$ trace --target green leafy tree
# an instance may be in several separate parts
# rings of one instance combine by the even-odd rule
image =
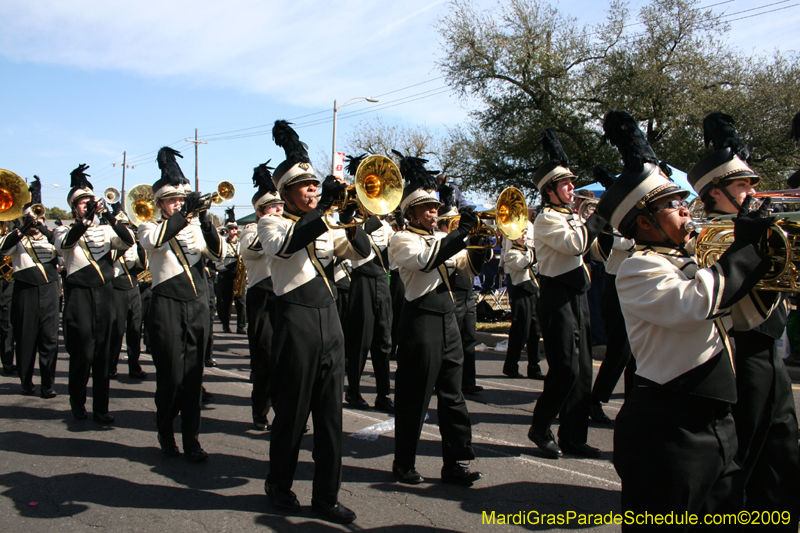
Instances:
[[[46,210],[46,215],[45,215],[47,219],[58,219],[65,220],[73,218],[72,211],[66,211],[58,207],[53,207]]]

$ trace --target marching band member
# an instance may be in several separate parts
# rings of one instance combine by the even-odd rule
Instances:
[[[573,175],[568,167],[569,161],[553,131],[547,128],[543,133],[542,140],[551,160],[540,167],[534,175],[534,184],[542,194],[544,206],[534,223],[538,258],[540,291],[539,310],[546,358],[549,368],[542,392],[535,405],[529,437],[546,456],[553,458],[561,457],[564,451],[579,456],[596,458],[600,456],[600,450],[587,444],[590,394],[592,381],[591,339],[588,300],[586,293],[590,286],[589,272],[583,258],[606,222],[594,214],[584,224],[570,207],[573,197]],[[560,423],[558,444],[549,428],[558,416]]]
[[[272,506],[287,512],[298,513],[301,505],[291,490],[303,433],[310,412],[313,419],[314,448],[313,455],[315,464],[311,507],[331,521],[347,524],[356,519],[355,513],[338,502],[342,465],[342,400],[344,357],[344,339],[335,303],[336,292],[333,280],[333,257],[338,256],[356,257],[369,255],[368,239],[362,229],[330,230],[322,217],[346,185],[330,176],[325,180],[321,197],[317,197],[319,182],[310,163],[306,149],[288,122],[278,120],[273,129],[274,142],[286,151],[286,159],[273,172],[273,182],[286,204],[282,215],[263,216],[258,222],[258,237],[264,250],[272,259],[272,280],[277,302],[272,350],[272,401],[275,414],[271,430],[270,447],[270,469],[265,485]]]
[[[175,441],[173,423],[176,416],[180,414],[184,455],[192,462],[203,462],[208,456],[199,443],[203,365],[210,324],[206,275],[203,258],[218,260],[224,253],[219,235],[207,217],[199,192],[192,192],[175,158],[181,153],[164,146],[156,156],[162,176],[153,185],[154,206],[161,212],[161,220],[144,222],[139,227],[140,241],[148,257],[153,281],[148,327],[157,385],[155,396],[158,438],[162,453],[176,457],[180,452]],[[192,217],[199,208],[198,223]]]
[[[599,369],[592,388],[590,408],[590,418],[598,423],[609,424],[612,420],[603,412],[602,403],[608,403],[619,380],[629,363],[632,356],[616,287],[616,275],[622,262],[630,255],[636,243],[630,239],[604,232],[599,235],[597,250],[605,265],[606,272],[601,303],[601,309],[607,340],[605,357]],[[594,169],[596,181],[600,183],[611,183],[615,177],[608,169],[598,164]],[[626,373],[625,390],[626,396],[634,385],[629,381]]]
[[[407,181],[400,207],[409,225],[407,230],[395,233],[390,242],[389,257],[391,264],[396,265],[405,287],[405,298],[399,329],[395,394],[396,411],[395,458],[392,467],[393,476],[402,483],[420,484],[424,478],[414,469],[419,439],[432,392],[436,390],[443,459],[442,481],[469,486],[481,478],[481,472],[473,472],[463,463],[474,459],[470,418],[461,388],[463,357],[462,340],[455,317],[455,306],[449,277],[455,269],[474,277],[481,269],[486,256],[483,250],[466,250],[467,236],[478,220],[472,207],[462,209],[459,228],[447,235],[435,231],[440,203],[433,191],[435,184],[424,167],[425,160],[403,156],[400,165],[401,172]]]
[[[217,271],[217,312],[224,333],[231,333],[230,324],[231,305],[234,304],[237,315],[237,334],[244,334],[246,321],[244,295],[234,296],[234,281],[237,275],[238,260],[240,255],[239,236],[239,229],[235,218],[234,207],[226,208],[225,243],[226,252],[223,258],[215,263]]]
[[[267,416],[271,406],[270,391],[270,372],[272,361],[273,326],[275,319],[275,294],[272,286],[271,259],[266,253],[258,237],[256,224],[248,224],[242,232],[240,244],[241,255],[245,265],[247,274],[247,290],[245,308],[247,312],[248,336],[253,389],[251,394],[253,423],[256,430],[265,430],[269,428]],[[267,161],[254,169],[253,180],[258,189],[251,200],[258,220],[267,215],[282,215],[284,202],[276,190]]]
[[[766,291],[752,291],[732,308],[736,379],[738,401],[732,408],[739,445],[739,461],[744,470],[746,509],[752,511],[791,511],[794,520],[787,526],[787,530],[796,530],[800,511],[800,455],[797,445],[798,427],[790,377],[775,344],[786,328],[787,318],[786,306],[780,292]],[[713,142],[715,151],[695,165],[688,173],[688,179],[703,202],[707,217],[711,219],[728,214],[737,214],[761,179],[748,167],[749,151],[732,126],[733,118],[719,113],[711,113],[703,120],[706,143]]]
[[[71,188],[68,197],[75,219],[71,226],[60,226],[55,230],[54,244],[57,251],[63,256],[67,273],[65,285],[65,299],[62,319],[66,351],[70,354],[69,369],[69,389],[72,414],[77,419],[88,418],[85,407],[88,378],[91,372],[93,383],[93,417],[95,421],[106,424],[113,423],[114,417],[108,413],[110,346],[113,323],[113,251],[123,251],[134,245],[134,236],[123,224],[119,223],[96,197],[85,173],[89,166],[81,165],[71,173]],[[96,225],[93,220],[96,214],[107,220],[108,225]]]
[[[142,302],[137,274],[144,270],[146,265],[146,257],[142,245],[138,243],[122,253],[116,253],[114,263],[115,275],[112,283],[114,288],[115,327],[112,332],[111,351],[111,367],[109,375],[112,379],[117,376],[118,362],[124,336],[127,348],[128,374],[130,378],[139,379],[146,379],[147,375],[142,369],[139,361],[141,350],[142,308]],[[129,227],[130,222],[126,214],[120,210],[116,215],[117,220]]]
[[[523,345],[527,346],[528,361],[527,376],[532,379],[544,379],[538,361],[538,350],[540,334],[536,310],[539,293],[539,285],[535,275],[536,253],[531,241],[532,225],[529,221],[525,231],[517,241],[508,241],[509,245],[503,247],[502,260],[504,269],[511,279],[508,290],[511,309],[511,326],[509,332],[508,348],[503,369],[505,375],[511,377],[522,377],[518,367]]]
[[[454,298],[456,322],[461,336],[464,359],[462,366],[462,394],[476,394],[483,391],[483,387],[476,384],[476,371],[475,348],[477,344],[477,318],[473,276],[462,271],[454,270],[450,277],[450,287]],[[438,210],[437,230],[446,234],[449,232],[451,218],[458,215],[456,199],[451,189],[446,186],[440,186],[438,191],[440,200],[442,204]]]
[[[388,280],[388,246],[392,231],[388,223],[373,214],[362,227],[368,236],[371,249],[367,257],[354,259],[351,263],[350,284],[346,314],[347,320],[342,322],[345,344],[345,354],[348,385],[344,400],[353,407],[366,410],[369,406],[360,393],[360,383],[368,352],[371,357],[375,375],[377,395],[374,408],[391,414],[395,413],[395,406],[390,397],[390,380],[389,357],[392,346],[391,330],[392,320],[392,304]],[[348,171],[353,177],[366,154],[349,159]]]
[[[42,398],[52,398],[57,395],[53,388],[55,377],[58,347],[59,309],[59,292],[56,250],[52,243],[54,235],[44,224],[44,217],[35,217],[31,210],[31,204],[41,204],[41,185],[38,177],[34,175],[34,181],[30,184],[31,202],[25,205],[23,210],[24,220],[22,226],[5,235],[0,242],[0,254],[10,256],[12,260],[14,281],[11,308],[11,322],[15,333],[18,370],[21,379],[23,394],[34,394],[33,375],[35,357],[38,350]]]
[[[608,140],[620,150],[626,168],[601,198],[596,210],[626,237],[636,239],[636,251],[621,264],[615,281],[636,365],[636,385],[617,416],[614,437],[614,464],[622,482],[622,512],[696,514],[739,512],[742,504],[742,472],[734,460],[737,447],[731,408],[737,397],[731,348],[721,317],[754,286],[770,267],[769,258],[759,253],[757,245],[770,223],[765,209],[735,218],[734,242],[712,267],[700,269],[694,256],[685,249],[691,235],[684,227],[690,216],[684,200],[689,193],[670,181],[658,166],[658,160],[635,121],[627,113],[613,111],[606,115],[604,127]]]

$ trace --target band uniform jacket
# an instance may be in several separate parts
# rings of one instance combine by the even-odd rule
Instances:
[[[41,234],[36,238],[25,235],[13,247],[2,254],[11,257],[13,272],[13,279],[32,285],[41,285],[57,281],[58,277],[57,265],[58,255],[55,246],[48,241],[45,235]],[[0,249],[4,248],[5,242],[12,233],[3,236],[0,242]]]
[[[293,244],[297,232],[301,233],[318,224],[317,219],[305,221],[309,214],[301,218],[284,211],[283,215],[266,215],[259,220],[257,230],[259,239],[266,253],[274,258],[272,275],[274,292],[279,299],[310,307],[324,307],[332,303],[336,295],[336,291],[333,279],[334,257],[341,257],[352,260],[365,257],[368,247],[365,242],[357,243],[358,236],[366,236],[360,231],[351,244],[345,229],[329,229],[320,234],[303,249],[294,251]],[[298,224],[302,219],[304,224]]]
[[[536,242],[536,250],[539,267],[539,275],[552,278],[581,292],[587,291],[590,285],[589,268],[585,265],[583,257],[595,241],[591,241],[586,227],[578,215],[572,212],[570,208],[566,207],[547,205],[534,221],[534,231]]]
[[[127,290],[138,286],[138,281],[137,274],[146,268],[146,258],[139,255],[138,246],[134,245],[129,248],[122,253],[115,253],[116,259],[114,262],[114,277],[113,284],[115,289],[120,289]]]
[[[140,225],[139,230],[140,241],[148,257],[152,278],[152,292],[181,301],[193,300],[202,294],[206,298],[207,288],[206,272],[203,259],[220,260],[225,252],[222,240],[219,241],[219,249],[211,250],[206,244],[199,220],[193,219],[174,237],[168,241],[164,241],[168,220],[163,220],[158,223],[146,222]]]
[[[65,245],[65,241],[72,226],[60,226],[54,230],[54,245],[64,259],[64,267],[67,272],[67,281],[71,284],[88,287],[96,287],[112,281],[114,276],[113,255],[111,250],[124,251],[131,247],[119,237],[111,226],[92,223],[87,228],[84,234],[71,246]],[[131,232],[131,241],[135,240]]]
[[[257,235],[257,224],[253,223],[246,226],[242,232],[238,245],[240,253],[246,269],[247,275],[247,285],[248,289],[253,287],[263,282],[271,277],[272,260],[266,253]]]
[[[240,252],[240,244],[241,240],[235,243],[231,243],[228,239],[222,239],[224,254],[220,259],[214,262],[216,269],[219,273],[235,273],[236,266]]]
[[[538,283],[536,279],[534,269],[537,261],[535,249],[514,243],[503,254],[504,269],[511,278],[511,284],[515,287],[522,287],[528,292],[537,292]]]
[[[393,231],[388,223],[375,217],[371,217],[365,224],[364,228],[370,240],[370,244],[371,248],[370,253],[367,257],[360,257],[352,260],[350,270],[359,274],[371,277],[384,276],[388,273],[388,247]]]
[[[392,265],[396,265],[405,289],[406,305],[411,304],[427,311],[444,314],[454,309],[454,301],[450,285],[450,278],[454,272],[458,271],[471,278],[478,274],[479,269],[473,264],[467,251],[463,250],[446,260],[437,268],[431,267],[439,254],[441,240],[448,235],[439,231],[432,233],[410,226],[409,229],[395,233],[390,242],[389,251],[389,260]]]

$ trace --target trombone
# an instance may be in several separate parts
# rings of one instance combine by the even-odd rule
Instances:
[[[515,187],[508,187],[500,194],[494,208],[478,213],[478,223],[469,233],[468,237],[483,236],[490,238],[490,242],[485,245],[469,245],[466,249],[490,249],[495,247],[500,234],[512,241],[519,239],[527,228],[528,207],[523,193]],[[451,218],[447,229],[451,231],[457,227],[460,220],[460,214]],[[483,221],[494,220],[495,225],[489,225]]]
[[[378,215],[385,215],[393,212],[400,203],[403,191],[403,181],[399,168],[390,158],[382,155],[371,155],[363,160],[357,169],[353,185],[346,188],[343,193],[326,213],[326,222],[330,229],[338,229],[358,226],[364,223],[367,217],[367,212]],[[361,215],[356,215],[351,223],[337,224],[328,218],[333,214],[342,212],[354,203],[361,212]]]

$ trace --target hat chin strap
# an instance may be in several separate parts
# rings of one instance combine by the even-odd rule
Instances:
[[[724,186],[716,186],[717,189],[721,191],[723,195],[727,198],[732,205],[733,205],[737,212],[739,212],[742,210],[742,206],[739,203]]]
[[[676,248],[683,250],[684,246],[684,243],[679,244],[674,242],[666,233],[651,211],[647,208],[640,210],[650,221],[653,225],[666,244],[668,244]]]

